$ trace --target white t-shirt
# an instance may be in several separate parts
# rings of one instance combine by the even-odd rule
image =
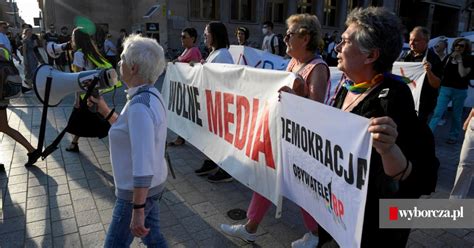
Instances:
[[[91,70],[95,69],[95,66],[90,62],[84,58],[84,53],[83,55],[82,51],[77,51],[74,53],[74,57],[73,62],[72,64],[78,67],[83,68],[83,70]]]
[[[160,93],[155,87],[147,85],[135,87],[127,90],[128,95],[133,97],[126,104],[115,123],[110,127],[109,134],[110,158],[112,165],[114,179],[116,190],[116,196],[121,199],[128,200],[132,200],[134,187],[145,187],[149,189],[148,197],[158,194],[164,187],[168,172],[167,164],[165,160],[165,149],[167,130],[167,125],[166,110],[163,104],[164,102]],[[136,95],[139,91],[152,91],[156,96],[146,92]]]
[[[266,52],[273,53],[272,50],[272,44],[271,46],[272,38],[273,40],[273,46],[275,49],[275,50],[274,54],[278,54],[278,50],[277,47],[279,46],[278,42],[278,38],[276,38],[275,35],[273,32],[272,34],[268,35],[265,36],[262,43],[262,50]],[[274,36],[275,38],[273,39]]]
[[[10,53],[12,52],[12,49],[11,44],[8,38],[5,34],[0,32],[0,44],[4,46],[6,48],[7,48]]]
[[[105,51],[107,56],[116,56],[116,47],[115,45],[111,40],[107,39],[104,42],[104,51]]]
[[[212,52],[209,55],[206,60],[207,63],[219,63],[234,64],[234,62],[232,56],[228,50],[227,48],[222,48]]]

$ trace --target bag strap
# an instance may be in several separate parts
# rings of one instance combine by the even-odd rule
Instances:
[[[149,93],[156,97],[159,101],[165,111],[165,115],[166,113],[166,109],[164,104],[160,98],[159,99],[158,95],[149,90],[143,90],[145,91],[140,91],[133,95],[130,100],[134,98],[136,96],[143,93]]]
[[[276,36],[274,33],[271,39],[270,44],[272,50],[272,54],[275,54],[276,50],[275,46],[274,45],[274,40],[276,37]]]

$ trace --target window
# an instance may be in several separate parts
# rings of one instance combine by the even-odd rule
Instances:
[[[191,18],[200,19],[218,19],[220,18],[219,13],[219,0],[190,0],[190,4],[189,6],[190,12],[190,16]]]
[[[298,2],[297,9],[297,13],[301,13],[299,14],[305,13],[312,14],[312,0],[301,0]]]
[[[325,0],[324,9],[324,20],[323,24],[327,26],[336,26],[336,4],[337,0]]]
[[[232,0],[231,3],[231,18],[232,20],[248,22],[256,22],[256,0]]]
[[[265,21],[269,20],[273,22],[274,23],[284,23],[286,19],[285,1],[281,0],[276,0],[270,1],[272,0],[267,0],[265,11],[266,17]]]

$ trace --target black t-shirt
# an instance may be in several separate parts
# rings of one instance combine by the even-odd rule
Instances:
[[[469,74],[463,77],[461,77],[458,71],[458,64],[453,64],[452,62],[453,58],[451,56],[447,56],[443,62],[444,64],[444,76],[441,82],[441,86],[449,87],[457,89],[467,89],[469,84]],[[472,56],[468,55],[462,57],[463,63],[464,68],[472,68],[473,60]]]
[[[56,33],[47,32],[44,37],[46,42],[52,42],[59,43],[58,41],[59,37],[60,36]]]
[[[70,41],[71,37],[71,36],[67,34],[65,35],[61,35],[63,34],[59,35],[58,39],[58,43],[60,44]]]

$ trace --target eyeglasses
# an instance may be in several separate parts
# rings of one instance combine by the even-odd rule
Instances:
[[[459,44],[455,44],[454,47],[458,47],[463,48],[465,47],[465,44],[457,43]]]
[[[183,35],[181,35],[181,39],[184,39],[189,38],[187,36]]]
[[[286,33],[286,35],[284,37],[284,39],[288,39],[288,40],[296,34],[295,32],[290,32]]]

